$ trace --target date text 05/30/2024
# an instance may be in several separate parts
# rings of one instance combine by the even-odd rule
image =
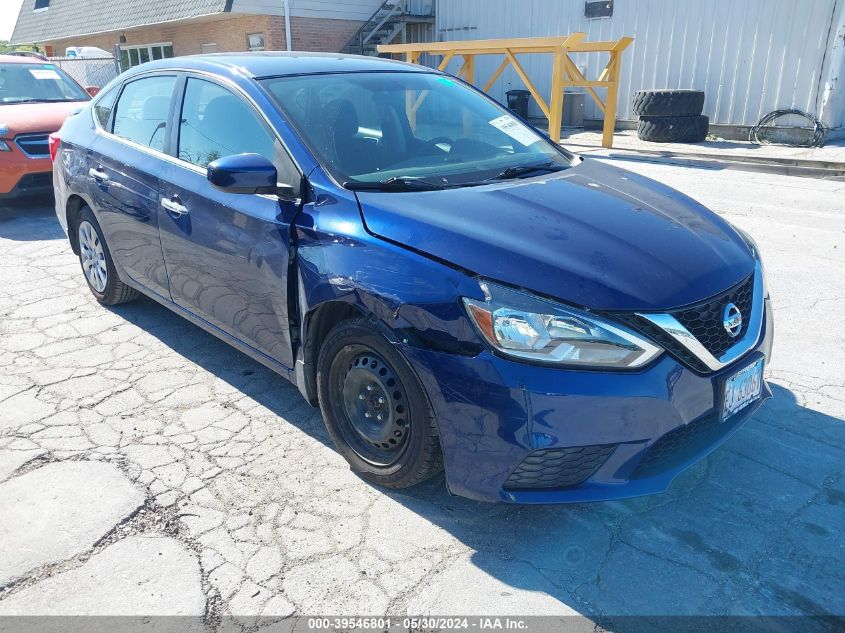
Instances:
[[[407,617],[401,618],[379,617],[327,617],[309,618],[307,622],[308,631],[346,631],[391,630],[395,627],[406,630],[528,630],[528,624],[525,619],[509,617],[442,617],[429,616],[425,617]]]

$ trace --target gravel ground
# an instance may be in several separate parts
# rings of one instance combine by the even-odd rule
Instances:
[[[845,481],[843,475],[845,436],[845,339],[839,322],[845,303],[845,183],[617,160],[618,164],[666,182],[697,198],[755,236],[763,252],[776,316],[776,345],[767,374],[776,397],[724,447],[679,478],[667,494],[622,502],[546,507],[487,505],[448,496],[441,477],[403,494],[376,489],[356,478],[332,449],[318,412],[304,403],[294,386],[148,299],[108,310],[95,303],[50,208],[39,205],[0,210],[0,544],[0,614],[194,614],[206,630],[217,629],[226,615],[353,614],[584,614],[600,624],[606,616],[676,614],[845,615]]]

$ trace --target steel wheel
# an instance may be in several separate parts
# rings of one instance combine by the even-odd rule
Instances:
[[[442,470],[442,454],[435,420],[424,389],[408,361],[394,346],[377,325],[365,319],[349,319],[338,324],[330,331],[322,345],[317,363],[317,385],[319,401],[326,427],[335,445],[354,471],[371,482],[396,489],[413,486]]]
[[[360,458],[371,464],[384,467],[395,463],[402,455],[407,445],[410,432],[405,389],[393,368],[378,354],[362,345],[354,345],[346,348],[335,360],[332,367],[332,381],[341,397],[336,400],[335,407],[341,433],[345,441]]]
[[[83,271],[91,287],[99,293],[104,293],[108,282],[108,273],[104,248],[96,229],[87,221],[83,221],[79,224],[78,233],[80,255]]]

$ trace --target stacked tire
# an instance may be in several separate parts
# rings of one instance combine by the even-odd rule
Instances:
[[[695,143],[704,141],[708,133],[709,123],[708,117],[702,115],[705,93],[699,90],[648,90],[635,92],[632,103],[634,112],[639,118],[637,130],[639,138],[644,141],[666,143]]]

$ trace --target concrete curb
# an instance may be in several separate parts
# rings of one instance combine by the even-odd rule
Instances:
[[[583,155],[614,160],[638,160],[692,166],[740,170],[810,178],[835,179],[845,179],[845,162],[810,160],[782,157],[762,157],[728,154],[680,152],[664,150],[648,150],[621,148],[607,149],[572,143],[565,146]]]

